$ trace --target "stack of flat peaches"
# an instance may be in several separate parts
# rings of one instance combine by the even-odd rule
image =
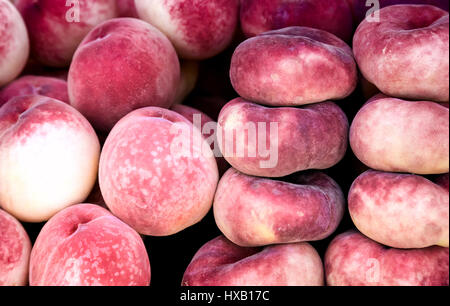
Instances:
[[[172,283],[193,286],[449,286],[449,0],[36,0],[0,0],[0,285],[63,286],[144,286],[161,282],[163,275]],[[171,258],[151,255],[162,251],[172,253]],[[171,243],[172,237],[182,237],[184,245]],[[167,241],[163,250],[153,241]],[[169,268],[175,260],[183,269]]]

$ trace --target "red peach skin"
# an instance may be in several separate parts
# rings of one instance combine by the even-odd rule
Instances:
[[[216,193],[214,203],[214,214],[217,226],[228,239],[239,246],[259,246],[273,244],[313,241],[324,239],[334,232],[342,218],[345,208],[345,199],[339,186],[328,176],[319,172],[315,172],[295,175],[290,183],[248,176],[230,168],[220,180]]]
[[[413,100],[430,100],[440,102],[449,102],[449,13],[434,6],[420,5],[396,5],[384,8],[379,11],[380,17],[380,22],[363,21],[358,28],[353,39],[353,49],[356,60],[361,71],[365,78],[376,86],[386,95]]]
[[[28,276],[29,258],[31,250],[31,243],[27,233],[19,221],[0,208],[0,286],[25,286],[28,282]]]
[[[449,247],[449,191],[420,176],[405,174],[388,173],[369,170],[358,177],[354,182],[350,190],[348,198],[349,212],[354,223],[361,233],[379,243],[396,248],[423,248],[435,245]]]
[[[390,172],[406,172],[418,174],[441,174],[449,172],[449,109],[437,103],[426,101],[409,101],[387,97],[382,95],[377,95],[362,107],[353,120],[350,130],[350,144],[355,155],[365,164],[372,169]]]
[[[350,47],[334,35],[321,30],[304,27],[290,27],[284,29],[267,32],[247,40],[240,44],[235,51],[231,60],[230,75],[231,81],[234,88],[240,96],[256,103],[275,106],[294,106],[344,98],[351,94],[357,85],[357,68]]]
[[[221,151],[226,160],[236,169],[248,175],[271,177],[282,177],[300,171],[310,169],[325,169],[331,167],[340,161],[346,152],[348,135],[348,120],[343,111],[334,102],[326,102],[303,106],[302,108],[285,107],[281,108],[268,108],[246,101],[240,97],[226,104],[219,115],[218,126],[218,140]]]
[[[355,231],[350,231],[337,236],[330,244],[325,255],[325,265],[326,283],[330,286],[449,286],[449,249],[437,246],[421,249],[391,249],[375,242]]]
[[[0,106],[1,106],[14,97],[29,95],[40,95],[50,97],[59,100],[63,102],[69,103],[67,84],[64,80],[52,77],[39,76],[27,75],[29,76],[24,76],[14,81],[9,84],[4,88],[0,90]]]
[[[30,260],[30,286],[147,286],[150,282],[150,264],[145,246],[139,234],[105,209],[93,204],[78,204],[65,209],[54,216],[43,227],[32,249]]]
[[[323,265],[320,257],[314,248],[309,243],[300,243],[270,246],[263,249],[257,248],[246,248],[237,246],[221,235],[202,246],[195,255],[184,274],[182,282],[182,286],[322,286],[324,282],[323,277]]]
[[[117,216],[142,234],[156,236],[164,236],[176,233],[200,221],[207,213],[211,207],[218,180],[217,164],[209,146],[203,138],[201,133],[184,116],[172,111],[155,107],[147,107],[132,112],[119,121],[109,135],[103,148],[100,161],[99,180],[101,191],[108,208]],[[178,145],[184,140],[191,143]]]
[[[118,120],[133,110],[147,106],[154,106],[169,108],[174,101],[180,79],[180,65],[175,51],[169,40],[158,30],[144,21],[132,18],[116,18],[101,24],[91,31],[84,39],[74,56],[69,72],[68,81],[70,103],[81,112],[93,124],[94,128],[103,132],[108,132]]]
[[[77,47],[87,33],[97,25],[104,21],[118,16],[118,12],[116,0],[79,0],[75,1],[59,0],[17,0],[15,4],[25,20],[30,38],[32,56],[40,62],[46,65],[56,67],[64,67],[68,66]]]
[[[352,11],[350,6],[346,1],[338,0],[328,0],[324,1],[310,0],[241,0],[241,12],[240,16],[242,29],[247,37],[258,35],[264,32],[283,28],[291,26],[302,26],[320,29],[331,33],[339,37],[345,41],[351,41],[353,34],[353,28]]]
[[[119,14],[119,17],[127,17],[138,18],[138,16],[134,0],[116,0]]]
[[[164,33],[172,42],[181,58],[188,59],[201,60],[215,56],[225,49],[231,42],[238,24],[239,14],[239,0],[135,0],[136,8],[140,19],[148,22],[156,27]]]
[[[26,27],[24,22],[14,5],[7,0],[0,0],[0,87],[1,87],[13,80],[18,76],[25,66],[29,55],[29,40]]]
[[[32,222],[39,222],[47,220],[58,211],[70,205],[82,202],[89,194],[96,181],[100,148],[98,137],[90,124],[80,113],[70,106],[60,101],[47,97],[34,95],[13,98],[0,108],[0,206],[21,221]]]

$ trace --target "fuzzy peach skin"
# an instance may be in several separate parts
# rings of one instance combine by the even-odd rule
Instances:
[[[396,248],[423,248],[434,245],[449,247],[449,191],[423,177],[409,174],[399,174],[369,170],[358,177],[353,183],[348,195],[348,207],[352,220],[361,233],[379,243]]]
[[[32,250],[30,258],[30,271],[29,278],[31,286],[149,286],[151,276],[149,258],[144,244],[138,233],[105,209],[93,204],[79,204],[67,208],[52,217],[44,226],[38,236]]]
[[[239,0],[135,0],[135,3],[139,17],[153,25],[162,31],[171,40],[181,58],[200,60],[212,57],[218,54],[222,51],[230,44],[238,24],[239,14]]]
[[[347,149],[348,121],[344,112],[334,102],[326,102],[307,105],[300,108],[289,107],[269,108],[247,101],[240,97],[226,104],[219,115],[218,126],[218,141],[221,152],[227,161],[236,169],[248,175],[271,177],[282,177],[300,171],[310,169],[325,169],[333,166],[342,159]]]
[[[443,102],[449,102],[449,13],[434,6],[420,5],[396,5],[384,8],[379,11],[380,22],[374,22],[366,20],[359,25],[353,40],[353,49],[356,60],[362,73],[367,80],[375,85],[386,95],[415,100],[429,100]]]
[[[28,284],[28,278],[29,258],[31,250],[31,243],[27,233],[19,221],[0,208],[0,286],[23,286]]]
[[[13,80],[18,76],[25,66],[29,55],[29,40],[26,27],[24,22],[14,5],[7,0],[0,0],[0,87],[3,86]]]
[[[231,61],[230,76],[233,87],[241,97],[262,104],[276,106],[287,106],[307,104],[335,99],[341,99],[351,94],[357,85],[357,68],[350,47],[334,35],[321,30],[303,27],[290,27],[284,29],[267,32],[247,40],[240,44],[235,51]]]
[[[35,95],[12,98],[0,108],[0,206],[21,221],[32,222],[39,222],[47,220],[58,211],[70,205],[82,202],[89,194],[96,180],[100,148],[98,139],[92,127],[80,113],[70,106],[60,101],[47,97]]]
[[[240,15],[241,25],[243,31],[247,37],[255,36],[267,31],[279,29],[291,26],[302,26],[320,29],[331,33],[339,37],[345,41],[351,41],[353,33],[353,28],[352,11],[350,6],[346,1],[338,0],[316,1],[318,0],[241,0],[241,11]]]
[[[353,120],[350,130],[350,144],[354,153],[364,164],[376,170],[392,172],[406,172],[418,174],[440,174],[449,172],[449,109],[437,103],[426,101],[410,101],[387,97],[383,95],[377,95],[362,107]]]
[[[100,161],[99,180],[101,191],[108,208],[117,216],[142,234],[156,236],[165,236],[174,234],[200,221],[207,213],[211,207],[218,180],[218,169],[213,153],[200,132],[185,118],[176,112],[156,107],[147,107],[132,112],[119,121],[109,135],[103,148]]]
[[[87,33],[95,26],[104,21],[118,16],[118,12],[116,4],[116,0],[79,0],[75,1],[59,0],[17,0],[15,4],[22,15],[27,27],[30,38],[32,56],[45,65],[56,67],[63,67],[68,66],[77,47]]]
[[[182,60],[180,67],[180,81],[176,96],[173,104],[180,104],[184,102],[184,101],[194,89],[196,85],[199,75],[199,64],[197,61],[187,60]]]
[[[232,243],[222,235],[210,241],[200,248],[185,271],[182,282],[182,286],[322,286],[324,282],[322,261],[315,249],[309,243],[298,243],[270,246],[263,248],[249,248],[241,247]]]
[[[345,200],[341,190],[334,180],[322,173],[316,172],[296,174],[287,182],[249,176],[241,173],[231,167],[224,175],[219,182],[213,205],[216,224],[224,235],[235,244],[242,246],[260,246],[274,244],[322,240],[334,232],[343,216],[345,208]]]
[[[326,282],[328,286],[449,286],[449,249],[436,246],[420,249],[400,249],[388,248],[374,241],[355,231],[349,231],[337,236],[330,244],[325,254],[324,262],[325,266]]]
[[[382,8],[393,5],[404,4],[411,4],[432,5],[440,8],[444,10],[449,11],[449,0],[374,0],[370,1],[364,0],[347,0],[347,1],[352,9],[353,14],[356,25],[358,25],[361,21],[365,19],[366,15],[374,16],[373,13],[376,8]],[[376,1],[380,5],[376,7],[373,6]]]
[[[175,51],[169,40],[157,29],[144,21],[132,18],[117,18],[101,24],[91,31],[84,39],[74,56],[69,72],[68,81],[70,103],[81,112],[93,125],[98,130],[105,132],[109,131],[118,120],[133,110],[147,106],[154,106],[169,108],[174,101],[180,80],[180,64]]]
[[[129,17],[138,18],[138,16],[134,0],[116,0],[119,14],[119,17]]]
[[[51,77],[27,75],[15,80],[2,89],[0,91],[0,106],[1,106],[12,98],[15,97],[29,95],[40,95],[50,97],[64,102],[69,103],[67,84],[67,82],[57,78]]]

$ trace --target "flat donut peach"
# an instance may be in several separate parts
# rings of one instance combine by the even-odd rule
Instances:
[[[240,96],[256,103],[275,106],[290,106],[307,104],[329,100],[343,99],[352,93],[357,83],[357,70],[351,49],[346,43],[332,34],[321,30],[304,27],[290,27],[284,29],[267,32],[249,39],[240,44],[235,51],[231,60],[230,77],[233,86]]]
[[[349,192],[348,201],[349,212],[354,223],[362,234],[384,245],[397,248],[422,248],[437,245],[445,247],[449,247],[449,194],[448,190],[420,176],[408,174],[398,174],[369,170],[358,177],[354,182]]]
[[[248,248],[237,246],[221,235],[203,245],[197,252],[185,272],[182,281],[182,286],[322,286],[324,282],[322,261],[316,250],[307,242],[270,246],[263,248]]]
[[[362,107],[353,120],[350,130],[350,144],[357,158],[372,169],[390,172],[406,172],[425,175],[430,174],[441,174],[449,172],[449,108],[436,103],[427,101],[410,101],[387,97],[383,95],[377,95]]]
[[[218,125],[218,139],[220,150],[227,161],[236,169],[248,175],[271,177],[282,177],[299,171],[311,169],[326,169],[338,163],[344,155],[347,149],[348,127],[348,121],[344,112],[334,102],[326,102],[307,105],[300,108],[289,107],[269,108],[247,101],[241,98],[237,98],[223,107],[219,116]]]
[[[324,261],[327,286],[449,286],[449,248],[435,246],[422,249],[398,249],[388,248],[374,241],[355,231],[349,231],[337,236],[330,244],[326,252]]]
[[[375,85],[386,95],[413,100],[430,100],[440,102],[449,102],[449,16],[447,12],[434,6],[426,5],[393,5],[379,10],[380,22],[372,22],[366,19],[360,25],[355,34],[353,42],[353,49],[356,60],[362,73],[367,80]]]
[[[317,172],[299,174],[293,175],[292,179],[287,182],[249,176],[241,173],[232,168],[224,174],[219,183],[214,200],[214,214],[217,226],[229,240],[240,246],[258,246],[274,244],[321,240],[329,236],[337,227],[343,216],[345,208],[345,201],[342,191],[335,181],[323,173]]]

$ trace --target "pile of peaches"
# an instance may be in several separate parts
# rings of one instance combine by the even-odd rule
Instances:
[[[449,0],[95,0],[0,0],[0,285],[150,285],[151,270],[146,237],[168,237],[202,224],[211,212],[214,225],[221,235],[210,241],[194,241],[201,245],[177,282],[187,286],[246,286],[449,285]],[[30,239],[29,224],[41,224],[36,239]],[[325,252],[319,252],[314,246],[317,241],[327,241]],[[173,251],[184,257],[182,246],[174,246]],[[342,223],[347,217],[352,225],[342,230]],[[171,265],[152,261],[153,266]]]

